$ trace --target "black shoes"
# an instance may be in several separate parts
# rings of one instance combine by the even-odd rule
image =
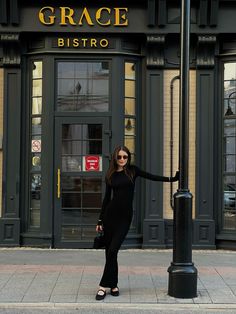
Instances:
[[[95,299],[99,301],[104,299],[106,295],[106,291],[103,289],[99,289],[97,292]]]
[[[116,288],[112,288],[110,291],[110,294],[113,296],[119,296],[119,289],[120,288],[116,287],[118,289],[114,291],[112,290]]]
[[[99,301],[103,300],[104,299],[106,295],[106,291],[105,290],[100,288],[97,292],[95,299]],[[117,286],[116,288],[112,288],[110,289],[110,293],[111,295],[116,297],[119,296],[120,292],[119,294],[119,289]],[[113,291],[113,289],[116,289],[117,287],[117,290]]]

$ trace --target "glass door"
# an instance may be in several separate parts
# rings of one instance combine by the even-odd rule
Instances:
[[[54,226],[54,247],[77,248],[91,248],[95,234],[95,228],[101,208],[104,178],[105,173],[108,167],[109,158],[109,139],[110,133],[108,129],[108,118],[90,117],[92,118],[83,118],[60,117],[56,118],[55,129],[55,187]]]

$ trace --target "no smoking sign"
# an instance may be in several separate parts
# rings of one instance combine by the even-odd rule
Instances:
[[[41,140],[32,140],[31,147],[31,151],[34,152],[41,152]]]

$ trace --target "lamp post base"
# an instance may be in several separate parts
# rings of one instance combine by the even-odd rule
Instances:
[[[189,263],[191,264],[184,264],[180,265],[180,264],[171,263],[171,266],[168,268],[169,276],[168,295],[178,298],[192,298],[197,297],[197,270],[194,265],[195,264]]]
[[[174,214],[173,237],[173,260],[171,264],[168,269],[169,275],[168,295],[178,298],[193,298],[197,296],[197,270],[194,265],[192,261],[192,194],[187,190],[178,190],[174,195]]]

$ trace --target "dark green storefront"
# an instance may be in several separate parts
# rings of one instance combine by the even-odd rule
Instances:
[[[112,150],[117,144],[124,143],[130,148],[134,163],[154,173],[163,173],[164,155],[164,125],[165,71],[179,69],[179,2],[160,0],[114,3],[87,2],[80,5],[75,1],[46,1],[30,4],[26,1],[10,1],[0,0],[0,59],[4,74],[3,182],[3,193],[0,240],[0,246],[17,246],[21,245],[72,248],[90,248],[95,234],[94,230],[100,209],[104,190],[104,178]],[[236,78],[234,71],[236,60],[236,38],[233,15],[236,11],[236,5],[230,1],[201,1],[192,1],[190,62],[191,70],[196,71],[196,111],[195,216],[193,222],[194,247],[201,248],[230,247],[235,249],[236,231],[235,198],[236,159],[235,130],[235,97],[234,93]],[[126,247],[163,248],[172,246],[172,220],[164,217],[163,186],[150,182],[138,181],[136,187],[132,227],[125,243]]]

